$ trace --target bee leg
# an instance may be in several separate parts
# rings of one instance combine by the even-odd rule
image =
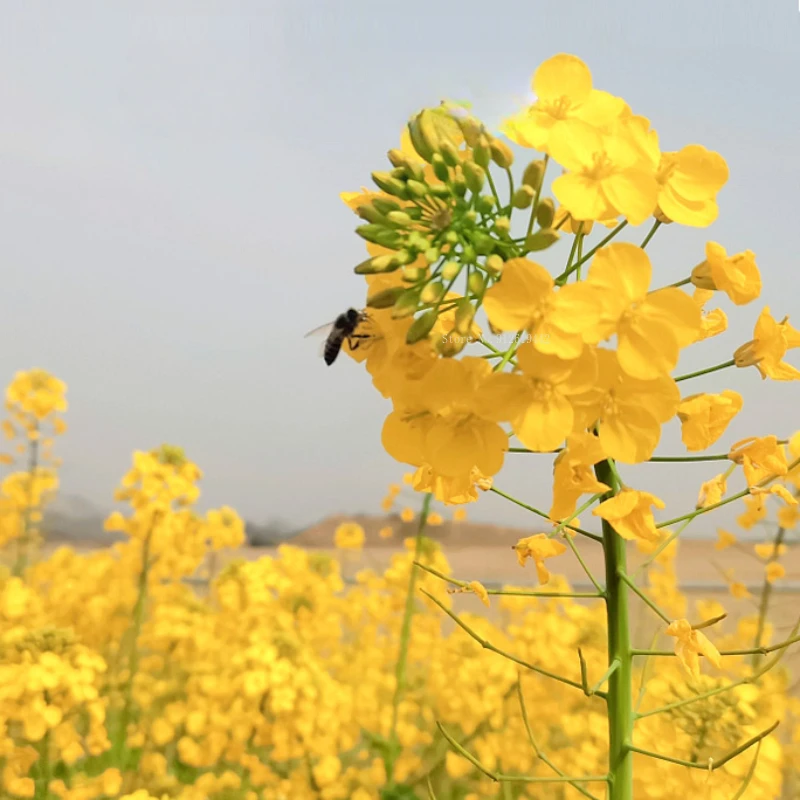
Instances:
[[[360,343],[359,339],[362,337],[348,336],[347,339],[348,345],[351,351],[357,350]]]

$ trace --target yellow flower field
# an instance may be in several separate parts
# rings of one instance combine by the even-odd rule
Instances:
[[[211,552],[243,543],[244,524],[229,507],[197,515],[201,471],[174,446],[136,453],[116,495],[129,509],[111,514],[106,528],[125,532],[127,541],[85,556],[63,547],[46,560],[37,560],[38,520],[58,485],[52,437],[64,432],[65,385],[44,372],[19,373],[8,390],[8,434],[25,469],[9,474],[2,483],[4,570],[0,583],[0,729],[2,796],[12,798],[218,798],[252,800],[419,798],[561,798],[602,795],[602,784],[495,782],[452,748],[462,748],[489,770],[532,778],[604,775],[608,731],[596,681],[606,666],[605,609],[595,598],[531,597],[531,588],[507,596],[451,577],[445,553],[424,535],[407,541],[383,575],[363,569],[355,585],[344,585],[337,560],[281,545],[278,557],[233,562],[210,578],[208,593],[188,587],[182,579],[206,571]],[[712,691],[746,670],[744,657],[725,659],[724,674],[707,666],[688,677],[677,658],[652,659],[636,674],[641,714],[635,745],[666,748],[676,757],[704,762],[779,720],[787,733],[799,704],[786,695],[788,677],[778,668],[723,695]],[[636,797],[735,797],[755,760],[750,750],[712,774],[637,755]],[[763,739],[746,798],[778,798],[782,787],[796,786],[791,735]],[[684,615],[686,604],[674,585],[674,545],[657,558],[653,596],[662,606]],[[496,624],[471,614],[454,615],[453,592],[470,591],[501,611]],[[540,574],[559,543],[533,536],[518,543],[517,556],[535,560]],[[715,637],[714,648],[735,648],[752,643],[753,619],[731,636]],[[354,522],[336,531],[337,546],[359,550],[365,534]],[[709,655],[700,630],[675,630],[682,647]],[[551,578],[548,591],[570,593],[562,579]],[[696,693],[709,693],[707,699],[680,705]],[[648,711],[673,704],[671,712],[647,716]]]

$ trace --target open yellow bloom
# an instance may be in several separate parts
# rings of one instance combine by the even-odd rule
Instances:
[[[573,430],[574,414],[569,397],[589,390],[597,378],[597,366],[594,351],[587,348],[580,358],[567,361],[556,356],[540,354],[529,341],[518,348],[517,359],[521,373],[494,373],[484,382],[479,391],[481,413],[498,421],[509,421],[515,434],[526,447],[538,451],[551,451],[558,447]]]
[[[722,473],[716,476],[712,479],[703,483],[701,486],[698,497],[697,507],[702,508],[714,505],[719,502],[727,491],[727,486],[726,475]]]
[[[365,541],[365,532],[363,528],[360,524],[353,522],[346,522],[337,526],[334,535],[334,542],[336,547],[340,549],[361,549]]]
[[[550,519],[557,522],[569,517],[575,512],[579,498],[586,493],[596,494],[610,490],[608,486],[597,479],[592,467],[606,457],[599,439],[587,431],[571,434],[567,439],[567,447],[555,458],[553,488],[553,500],[549,515]]]
[[[524,566],[527,559],[531,558],[536,565],[538,580],[541,585],[549,582],[550,574],[544,563],[545,559],[563,554],[567,548],[563,543],[549,537],[544,532],[521,539],[514,546],[520,565]]]
[[[620,115],[625,107],[624,101],[607,93],[593,88],[590,70],[583,61],[574,55],[559,54],[541,63],[532,77],[532,87],[537,99],[535,103],[515,116],[504,122],[502,130],[510,139],[519,145],[550,154],[550,145],[564,134],[574,120],[578,120],[599,126],[607,124]]]
[[[542,266],[523,257],[506,261],[501,280],[486,292],[483,305],[491,324],[499,331],[527,331],[531,333],[533,346],[541,353],[555,355],[563,359],[574,359],[581,355],[584,347],[585,334],[596,340],[598,335],[592,331],[599,321],[599,300],[596,290],[586,282],[572,283],[556,290],[551,274]]]
[[[785,577],[786,573],[785,567],[781,564],[777,562],[773,562],[765,566],[765,579],[771,583],[784,577]]]
[[[656,176],[659,185],[658,206],[662,216],[670,221],[693,227],[707,227],[718,217],[716,195],[729,178],[728,166],[722,156],[699,145],[686,145],[679,152],[662,152]]]
[[[765,497],[762,493],[757,495],[747,496],[742,499],[746,509],[742,514],[737,517],[737,524],[742,528],[746,530],[750,529],[759,522],[766,518],[767,512],[765,501]]]
[[[722,529],[718,529],[718,540],[715,544],[715,549],[719,551],[726,549],[737,542],[737,537],[729,531]]]
[[[559,133],[558,138],[549,142],[550,155],[569,172],[553,180],[552,193],[574,218],[585,220],[601,221],[622,216],[634,225],[639,225],[652,215],[656,206],[658,191],[654,167],[643,159],[638,148],[632,145],[627,136],[601,132],[597,127],[576,120]]]
[[[629,540],[643,540],[656,541],[661,537],[656,526],[651,506],[662,509],[666,506],[663,501],[651,493],[628,489],[623,489],[618,495],[603,502],[593,510],[593,514],[610,523],[616,532],[622,537]]]
[[[677,366],[680,349],[694,342],[700,331],[700,311],[692,299],[678,288],[665,288],[649,293],[653,267],[646,253],[640,247],[625,243],[614,243],[598,251],[590,266],[588,281],[603,291],[600,299],[602,319],[604,327],[603,339],[616,333],[619,341],[617,355],[620,366],[631,377],[647,380],[668,374]]]
[[[704,310],[704,306],[714,295],[714,291],[700,288],[695,288],[692,298],[702,313],[701,322],[701,328],[696,341],[701,341],[720,334],[727,330],[728,324],[727,316],[723,310],[718,308],[707,311]]]
[[[782,360],[788,350],[800,347],[800,332],[788,324],[788,316],[778,323],[772,316],[769,307],[764,307],[756,323],[753,339],[737,349],[733,356],[737,367],[756,366],[764,379],[768,378],[780,381],[791,381],[800,379],[800,371]]]
[[[615,352],[601,349],[597,351],[598,379],[590,389],[571,398],[575,414],[575,430],[584,430],[597,425],[600,443],[605,455],[625,463],[639,463],[651,457],[660,440],[662,424],[674,417],[680,398],[678,387],[670,376],[662,375],[653,380],[638,380],[625,373],[620,367]]]
[[[720,438],[731,421],[742,408],[743,400],[740,394],[731,390],[725,390],[719,394],[698,394],[684,398],[679,405],[677,413],[682,425],[682,439],[688,451],[693,452],[704,450]]]
[[[703,655],[717,668],[721,668],[721,657],[719,651],[702,632],[694,629],[686,619],[679,619],[670,623],[666,630],[667,634],[676,638],[675,651],[676,655],[688,672],[695,678],[699,677],[700,672],[699,663],[699,656]]]
[[[748,485],[752,487],[770,477],[787,475],[788,467],[784,446],[778,443],[777,437],[772,435],[765,437],[752,437],[736,443],[732,446],[729,452],[729,459],[742,466]]]
[[[758,557],[765,560],[778,558],[784,555],[788,549],[786,545],[782,544],[777,547],[772,542],[766,542],[762,543],[754,544],[754,551]]]
[[[762,284],[760,272],[755,261],[755,254],[749,250],[730,256],[724,247],[715,242],[706,242],[706,263],[710,272],[710,277],[716,289],[725,292],[735,305],[744,305],[758,298],[761,294]]]

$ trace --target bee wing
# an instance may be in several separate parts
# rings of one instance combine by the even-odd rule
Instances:
[[[314,337],[321,336],[327,337],[333,329],[335,322],[336,321],[332,321],[316,328],[306,333],[304,338]]]

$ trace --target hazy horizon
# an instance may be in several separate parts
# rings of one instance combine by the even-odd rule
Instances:
[[[556,52],[572,52],[589,63],[597,86],[622,96],[658,130],[663,150],[698,142],[723,154],[731,179],[720,195],[721,218],[708,231],[668,226],[648,246],[660,284],[683,277],[701,259],[708,238],[734,251],[753,249],[765,280],[761,299],[741,309],[721,298],[731,324],[728,333],[692,350],[681,371],[725,361],[747,339],[764,304],[800,325],[793,217],[800,185],[796,80],[800,66],[800,14],[794,3],[675,2],[653,8],[630,0],[598,4],[507,3],[496,9],[479,2],[405,4],[277,2],[79,3],[6,5],[0,79],[4,270],[7,304],[0,318],[0,377],[6,384],[17,370],[42,366],[69,384],[68,434],[58,443],[63,491],[106,509],[134,451],[174,442],[204,470],[202,507],[229,504],[251,521],[281,519],[298,528],[334,513],[379,511],[386,485],[407,470],[382,451],[379,431],[390,406],[376,394],[364,369],[344,357],[328,370],[303,334],[363,300],[363,281],[350,268],[365,257],[363,242],[352,232],[357,222],[338,194],[367,185],[411,112],[446,97],[471,100],[476,113],[494,125],[526,97],[534,67]],[[800,385],[764,383],[754,368],[718,373],[682,386],[686,393],[728,388],[742,392],[746,406],[716,447],[717,452],[748,435],[789,434],[800,428]],[[713,464],[628,467],[630,483],[660,495],[675,514],[692,508],[700,482],[721,471]],[[501,488],[547,509],[552,458],[511,454],[496,483]],[[467,509],[472,519],[536,527],[529,515],[488,494]],[[667,425],[660,453],[682,453],[678,424]],[[703,527],[729,524],[740,508],[709,520]]]

